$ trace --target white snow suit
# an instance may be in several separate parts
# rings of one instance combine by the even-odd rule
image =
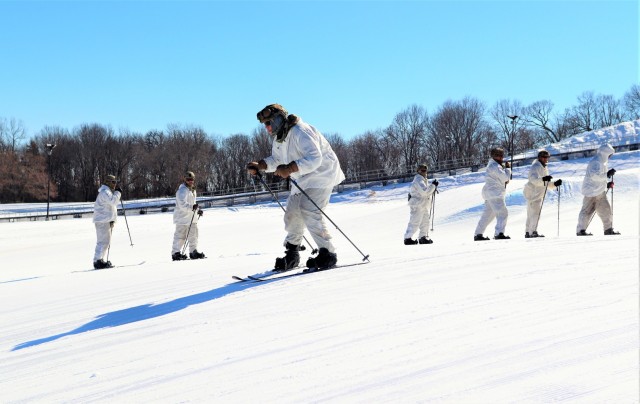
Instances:
[[[417,173],[412,182],[409,193],[411,196],[408,202],[410,209],[410,217],[404,237],[405,239],[412,238],[416,231],[419,230],[419,238],[424,237],[428,238],[429,234],[429,227],[432,196],[436,190],[436,186],[428,183],[427,178]]]
[[[527,216],[525,233],[526,232],[530,234],[537,230],[537,226],[539,221],[539,217],[541,208],[545,194],[545,186],[542,178],[549,175],[548,168],[540,162],[541,161],[537,159],[531,166],[528,176],[528,181],[524,187],[523,194],[527,202]],[[556,187],[551,180],[547,185],[546,188],[551,190],[556,189]]]
[[[94,205],[93,222],[96,229],[97,241],[95,249],[93,261],[103,260],[111,241],[112,229],[111,223],[117,222],[117,206],[122,195],[119,191],[112,191],[110,187],[104,184],[99,188],[97,197]]]
[[[576,231],[586,230],[595,212],[601,219],[605,230],[612,228],[612,213],[610,204],[606,196],[608,177],[607,179],[608,163],[608,159],[615,151],[609,144],[601,145],[596,154],[588,164],[583,182],[581,191],[584,196],[582,208],[579,214],[578,223]]]
[[[199,217],[196,210],[194,215],[193,205],[196,204],[196,198],[197,194],[195,188],[192,190],[183,182],[179,187],[176,193],[176,201],[173,216],[173,222],[176,226],[174,234],[172,249],[172,255],[177,252],[181,252],[188,234],[189,251],[192,252],[197,249],[198,241],[198,228],[197,224]]]
[[[283,141],[273,141],[272,148],[272,155],[263,159],[267,166],[266,172],[274,172],[279,165],[288,164],[295,161],[299,171],[290,175],[297,183],[320,208],[324,210],[328,203],[333,187],[343,181],[345,177],[337,157],[328,142],[320,132],[312,126],[299,119],[297,124],[292,127]],[[325,247],[330,252],[336,252],[322,214],[307,197],[302,194],[296,186],[292,184],[290,196],[287,201],[284,221],[287,234],[284,244],[301,245],[305,227],[307,228],[319,248]]]
[[[486,170],[486,175],[485,184],[482,190],[482,196],[485,201],[483,213],[476,228],[474,235],[483,234],[486,228],[491,221],[496,218],[495,234],[504,233],[506,226],[508,216],[508,212],[505,201],[505,184],[509,181],[511,172],[510,168],[505,168],[493,159],[488,162]]]

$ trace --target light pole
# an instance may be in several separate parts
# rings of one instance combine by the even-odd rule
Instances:
[[[56,146],[56,144],[53,144],[47,143],[46,146],[48,158],[48,173],[47,194],[47,208],[46,219],[48,222],[49,218],[49,214],[50,194],[51,170],[51,155],[53,150]]]
[[[510,145],[511,165],[511,172],[510,179],[512,179],[513,169],[514,149],[513,150],[514,144],[514,140],[516,132],[516,121],[518,117],[517,115],[508,115],[510,116],[506,116],[511,119],[512,125],[512,133],[510,141]]]

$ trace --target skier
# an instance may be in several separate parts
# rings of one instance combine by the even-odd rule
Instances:
[[[176,202],[173,217],[175,228],[172,250],[172,261],[187,260],[187,255],[181,252],[188,237],[189,249],[189,258],[194,259],[198,259],[205,258],[205,254],[197,250],[198,242],[198,219],[203,215],[203,211],[199,207],[196,201],[195,175],[192,171],[187,171],[184,177],[184,181],[179,187],[176,193]]]
[[[93,222],[96,229],[97,240],[94,254],[93,263],[94,269],[113,268],[113,264],[109,261],[104,262],[104,257],[108,250],[111,242],[112,230],[117,219],[117,206],[120,200],[122,194],[122,190],[117,184],[115,175],[107,175],[104,182],[98,190],[98,194],[94,205]]]
[[[433,183],[428,185],[427,176],[427,164],[420,164],[417,169],[417,173],[414,177],[410,190],[408,202],[410,209],[410,219],[404,237],[404,245],[427,244],[432,244],[433,242],[429,237],[430,207],[431,209],[432,196],[437,189],[438,181],[434,179]],[[417,230],[419,230],[419,240],[411,239]]]
[[[504,234],[508,216],[508,212],[505,201],[505,191],[506,185],[509,181],[511,172],[509,161],[503,164],[504,152],[503,148],[495,148],[490,151],[491,158],[486,166],[486,182],[482,189],[482,195],[485,201],[483,213],[476,227],[474,241],[489,240],[489,238],[483,236],[484,231],[491,221],[496,218],[495,234],[494,239],[498,240],[511,238]]]
[[[318,130],[293,114],[289,114],[280,104],[270,104],[256,114],[260,123],[264,124],[273,141],[271,155],[260,160],[247,163],[247,171],[252,175],[257,175],[260,170],[271,172],[280,177],[294,179],[309,197],[304,196],[297,187],[292,188],[286,204],[284,219],[285,229],[287,233],[283,243],[285,247],[285,256],[276,259],[274,270],[281,271],[292,269],[299,265],[300,258],[299,253],[306,226],[319,248],[318,257],[308,259],[306,265],[310,268],[328,268],[337,264],[337,255],[322,214],[313,204],[311,198],[322,211],[327,206],[333,187],[345,179],[337,157],[328,142]]]
[[[551,181],[553,177],[548,172],[547,164],[550,156],[549,152],[545,150],[538,151],[537,160],[531,166],[528,176],[528,181],[524,187],[523,194],[527,202],[527,216],[525,232],[525,238],[545,237],[537,232],[537,226],[539,222],[539,218],[544,197],[546,193],[546,189],[555,189],[562,184],[562,180],[559,179],[552,183]]]
[[[596,154],[588,164],[582,186],[582,194],[584,195],[582,208],[579,214],[577,229],[577,236],[589,236],[593,234],[587,233],[586,230],[593,216],[596,212],[603,223],[604,235],[620,235],[612,228],[613,218],[612,210],[606,195],[608,189],[613,189],[614,185],[613,180],[609,181],[607,179],[612,178],[616,171],[614,168],[608,169],[608,161],[615,151],[612,146],[608,144],[604,144],[599,147]]]

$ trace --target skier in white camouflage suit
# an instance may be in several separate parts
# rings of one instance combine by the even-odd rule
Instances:
[[[292,186],[286,205],[284,221],[287,234],[284,240],[285,256],[276,259],[274,269],[280,271],[289,270],[299,265],[301,245],[306,227],[319,248],[317,257],[308,259],[306,265],[311,268],[327,268],[337,264],[337,255],[323,216],[310,199],[322,210],[327,206],[333,187],[345,179],[337,157],[329,143],[319,131],[293,114],[289,114],[280,104],[270,104],[257,113],[258,120],[264,125],[273,139],[271,155],[260,160],[247,163],[247,170],[252,175],[257,175],[260,170],[271,172],[283,178],[291,177],[309,197],[304,196],[297,187]]]
[[[433,242],[429,237],[430,209],[431,211],[432,198],[437,189],[438,181],[434,179],[431,185],[427,180],[427,164],[420,164],[417,169],[417,173],[414,178],[410,188],[408,204],[410,208],[410,219],[404,237],[404,245],[425,244],[432,244]],[[412,238],[416,231],[419,231],[419,239],[416,240]]]
[[[97,197],[94,205],[93,222],[95,226],[97,238],[93,261],[94,269],[112,268],[113,264],[109,261],[104,261],[104,258],[108,251],[111,242],[112,230],[117,219],[117,206],[120,201],[122,193],[120,187],[116,186],[117,183],[115,175],[107,175],[104,182],[99,188]]]
[[[607,143],[598,148],[597,152],[588,165],[582,185],[582,194],[584,195],[582,208],[579,214],[578,222],[576,231],[578,236],[588,236],[593,234],[585,232],[593,216],[597,213],[602,221],[604,230],[604,235],[620,235],[612,228],[613,218],[612,208],[606,196],[608,189],[613,189],[614,184],[613,180],[608,181],[608,178],[612,178],[616,171],[614,168],[608,169],[608,161],[615,151],[613,147]]]
[[[485,184],[482,189],[482,196],[485,201],[483,213],[476,227],[474,241],[490,240],[482,235],[490,222],[495,218],[496,222],[494,240],[511,239],[504,234],[508,216],[508,212],[505,201],[505,192],[506,184],[509,182],[511,173],[510,166],[508,162],[503,163],[504,151],[502,148],[493,148],[490,153],[491,157],[486,168],[485,180]]]
[[[184,178],[184,182],[180,185],[176,193],[176,203],[173,218],[175,229],[172,247],[172,261],[187,260],[187,255],[182,253],[182,248],[187,240],[189,244],[189,258],[194,259],[198,259],[205,258],[205,254],[197,250],[199,233],[198,228],[198,220],[203,214],[196,201],[195,173],[187,171]]]
[[[550,156],[549,152],[545,150],[540,150],[536,160],[531,166],[528,176],[528,181],[525,185],[523,192],[524,197],[527,201],[527,216],[525,234],[525,238],[531,238],[544,237],[544,235],[537,233],[537,227],[544,197],[546,192],[545,189],[552,190],[560,186],[562,182],[561,178],[551,183],[553,177],[548,173],[547,163]]]

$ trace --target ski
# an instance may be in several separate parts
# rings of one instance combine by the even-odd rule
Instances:
[[[320,272],[336,269],[367,264],[370,262],[368,261],[366,262],[361,262],[349,264],[337,265],[327,268],[306,268],[302,271],[294,273],[281,276],[273,276],[289,271],[282,271],[274,273],[268,275],[258,276],[248,276],[244,278],[233,276],[234,279],[244,282],[252,281],[253,282],[263,282],[288,278]]]
[[[287,270],[281,270],[277,271],[272,269],[264,272],[244,277],[233,275],[232,278],[240,282],[255,281],[259,281],[275,275],[294,270],[301,268],[299,265],[295,267]]]
[[[84,270],[73,271],[71,271],[75,273],[82,272],[94,272],[112,269],[130,267],[139,266],[143,265],[146,261],[141,261],[141,262],[133,264],[120,265],[116,265],[110,268],[105,268],[97,269],[93,268]]]

